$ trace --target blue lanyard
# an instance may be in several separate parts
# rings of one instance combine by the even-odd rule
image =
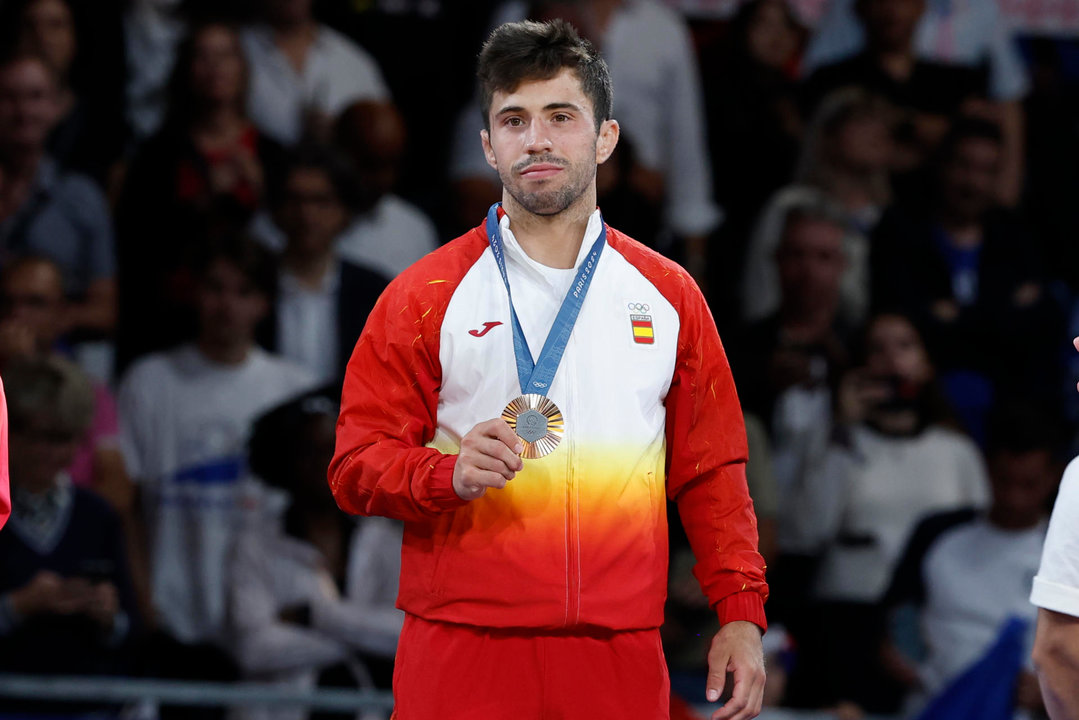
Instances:
[[[507,290],[511,313],[514,348],[520,385],[524,394],[534,393],[546,396],[563,355],[593,276],[595,268],[606,241],[606,228],[601,219],[601,230],[587,257],[581,264],[573,283],[567,293],[549,332],[538,361],[534,362],[513,304],[512,294],[506,268],[505,253],[501,236],[498,214],[499,202],[489,208],[487,220],[488,239],[495,260]]]

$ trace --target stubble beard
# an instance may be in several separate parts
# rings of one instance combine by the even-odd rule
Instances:
[[[552,216],[560,214],[572,206],[584,193],[595,175],[595,166],[590,174],[586,165],[576,166],[554,157],[544,156],[531,159],[528,163],[521,163],[505,172],[500,171],[500,177],[507,191],[520,206],[530,213],[540,216]],[[549,190],[538,190],[530,192],[524,192],[518,183],[516,174],[531,165],[542,163],[555,164],[565,168],[564,173],[568,175],[561,187]]]

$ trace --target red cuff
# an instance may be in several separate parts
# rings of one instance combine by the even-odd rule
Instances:
[[[732,594],[721,600],[715,607],[721,626],[733,621],[749,621],[758,626],[764,633],[767,629],[767,621],[761,596],[755,592],[745,591]]]
[[[458,455],[443,455],[436,461],[429,474],[423,492],[424,505],[434,512],[445,512],[454,510],[464,505],[467,501],[460,498],[453,487],[453,474]]]

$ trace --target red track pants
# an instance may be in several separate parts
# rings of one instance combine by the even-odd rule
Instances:
[[[395,720],[668,720],[670,707],[669,681],[658,630],[615,632],[600,631],[584,634],[526,632],[432,622],[408,615],[399,641],[394,676]]]

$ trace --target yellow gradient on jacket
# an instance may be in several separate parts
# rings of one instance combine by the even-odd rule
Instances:
[[[476,529],[516,531],[527,530],[538,542],[542,538],[564,538],[570,509],[576,509],[574,521],[580,529],[580,537],[608,541],[639,533],[643,526],[652,527],[661,514],[665,516],[664,465],[665,443],[660,439],[643,448],[608,446],[581,447],[564,439],[554,451],[541,459],[525,460],[525,467],[502,489],[489,489],[485,495],[457,511],[471,516],[470,527]],[[455,454],[459,449],[441,442],[438,451]]]

